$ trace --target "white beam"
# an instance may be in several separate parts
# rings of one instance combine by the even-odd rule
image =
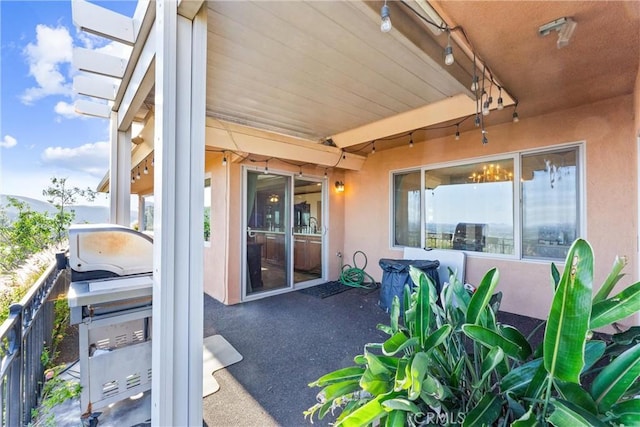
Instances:
[[[117,85],[107,79],[94,76],[79,75],[74,77],[73,82],[73,90],[77,93],[86,96],[114,101],[117,89]]]
[[[390,117],[353,129],[332,136],[334,143],[339,147],[343,148],[406,132],[474,114],[476,110],[476,102],[468,96],[461,94],[403,113]]]
[[[149,36],[144,44],[136,61],[135,66],[124,90],[118,110],[120,112],[118,125],[119,129],[125,129],[130,126],[138,110],[155,84],[155,62],[156,48],[154,43],[155,39],[155,23],[149,32]]]
[[[111,112],[111,107],[107,104],[94,102],[82,99],[77,99],[74,104],[74,108],[77,113],[96,117],[105,118],[110,118]]]
[[[136,36],[134,32],[133,20],[129,17],[120,14],[84,0],[72,0],[72,17],[74,25],[84,31],[119,42],[131,45],[135,42]]]
[[[190,20],[193,20],[198,12],[201,8],[204,3],[204,0],[178,0],[178,14]]]
[[[130,227],[130,199],[131,177],[131,132],[130,128],[124,132],[118,131],[117,126],[117,113],[112,111],[111,116],[111,133],[110,138],[111,142],[109,175],[110,221],[112,223]]]
[[[73,48],[73,64],[78,70],[116,78],[122,78],[124,74],[127,64],[127,59],[114,56],[84,48]]]
[[[156,97],[154,196],[155,206],[154,227],[153,344],[152,371],[152,425],[202,425],[203,253],[203,216],[205,96],[206,72],[206,8],[202,8],[194,22],[178,15],[176,0],[156,1]]]

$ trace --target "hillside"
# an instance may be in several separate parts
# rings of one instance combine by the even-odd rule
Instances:
[[[0,195],[0,209],[4,210],[11,222],[16,218],[17,212],[16,208],[8,207],[8,197],[14,198],[28,205],[31,210],[38,212],[47,212],[50,217],[56,213],[56,208],[48,202],[22,196],[4,195]],[[68,207],[75,212],[75,218],[73,223],[105,223],[109,222],[109,207],[105,206],[75,205]],[[132,211],[131,217],[133,219],[137,217],[137,211]]]

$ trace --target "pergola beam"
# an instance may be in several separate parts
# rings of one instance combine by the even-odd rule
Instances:
[[[126,58],[122,58],[85,48],[73,48],[73,64],[78,70],[105,76],[117,78],[122,78],[124,74],[128,62]]]
[[[95,98],[104,99],[110,101],[114,101],[117,88],[118,86],[114,83],[98,76],[80,75],[74,77],[73,82],[73,89],[76,93]]]
[[[72,15],[74,25],[83,31],[123,43],[129,45],[133,45],[136,39],[136,35],[134,29],[133,19],[84,0],[72,0]]]

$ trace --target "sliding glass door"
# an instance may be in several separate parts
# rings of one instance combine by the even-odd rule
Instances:
[[[243,244],[245,257],[243,277],[244,287],[243,296],[248,297],[261,293],[274,292],[320,283],[323,276],[323,250],[325,235],[323,200],[324,190],[323,180],[298,177],[292,175],[273,173],[265,174],[259,171],[246,170],[245,183],[246,196],[244,214],[245,231]]]

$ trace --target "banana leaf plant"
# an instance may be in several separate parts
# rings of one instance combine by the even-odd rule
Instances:
[[[530,337],[525,337],[516,327],[501,323],[497,317],[502,294],[495,292],[500,277],[497,269],[488,270],[473,294],[466,290],[453,271],[439,295],[431,279],[421,270],[412,267],[410,273],[415,288],[405,287],[402,314],[397,296],[393,301],[389,325],[377,325],[390,336],[385,342],[365,344],[364,353],[353,358],[356,365],[329,373],[308,385],[322,388],[317,397],[318,402],[305,412],[312,422],[315,414],[320,420],[331,413],[337,426],[362,426],[376,424],[388,426],[423,425],[460,425],[465,426],[498,425],[528,426],[552,424],[558,426],[632,425],[640,423],[640,327],[632,327],[605,340],[593,338],[593,330],[616,323],[640,310],[640,281],[614,296],[609,296],[623,275],[624,259],[616,258],[611,273],[593,296],[593,255],[589,243],[580,239],[574,242],[567,256],[563,274],[552,263],[551,280],[555,291],[545,328],[543,341],[534,348]]]

